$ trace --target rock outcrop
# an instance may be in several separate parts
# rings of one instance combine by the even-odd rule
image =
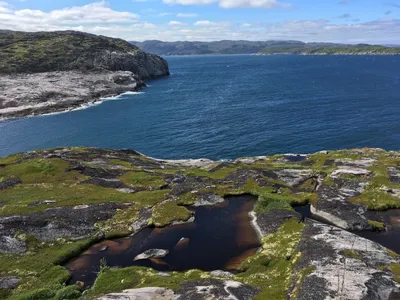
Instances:
[[[32,33],[5,31],[0,31],[0,118],[19,117],[67,110],[98,101],[102,97],[115,96],[125,92],[136,91],[145,86],[144,81],[150,79],[169,75],[168,63],[159,56],[147,53],[123,40],[70,31],[60,32],[46,32]]]
[[[165,299],[302,299],[391,300],[400,298],[400,242],[400,188],[399,179],[400,153],[374,149],[359,149],[316,153],[307,155],[279,155],[267,157],[245,158],[229,162],[217,162],[206,160],[169,161],[152,159],[132,150],[112,150],[92,148],[61,148],[17,154],[0,159],[0,285],[0,296],[9,295],[25,298],[54,299],[55,293],[81,295],[80,286],[89,298],[116,299]],[[217,271],[194,270],[175,272],[162,262],[173,252],[196,246],[189,232],[175,232],[170,252],[162,251],[163,247],[151,244],[154,234],[163,234],[164,227],[187,219],[202,220],[199,211],[218,207],[223,213],[219,219],[226,217],[227,196],[244,194],[259,196],[253,212],[253,205],[245,213],[232,216],[238,223],[244,220],[257,231],[244,230],[233,236],[234,242],[245,244],[249,242],[249,234],[259,236],[259,243],[248,253],[238,253]],[[121,268],[106,267],[107,261],[102,262],[101,268],[90,263],[93,255],[111,253],[117,258],[121,251],[132,251],[135,242],[143,248],[128,259],[130,264],[138,254],[138,265]],[[83,282],[65,287],[71,273],[62,266],[77,255],[87,258],[80,260],[73,266],[93,275],[94,286],[85,286]],[[147,267],[152,263],[158,263],[164,267],[157,271]]]

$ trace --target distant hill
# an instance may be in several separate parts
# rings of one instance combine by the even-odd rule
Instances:
[[[75,70],[87,70],[100,69],[112,71],[131,71],[144,79],[168,73],[168,67],[165,61],[158,56],[149,54],[143,52],[137,47],[124,40],[112,38],[74,31],[36,32],[20,32],[16,31],[0,30],[0,73],[30,73]]]
[[[306,54],[310,55],[351,54],[400,54],[400,48],[361,44],[357,45],[353,45],[329,43],[306,43],[299,41],[290,40],[286,41],[236,41],[226,40],[211,42],[190,42],[186,41],[166,42],[155,40],[140,42],[132,41],[131,43],[139,47],[144,51],[160,55],[186,55],[241,54]]]

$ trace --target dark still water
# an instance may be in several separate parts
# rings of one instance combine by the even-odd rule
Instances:
[[[167,57],[173,76],[150,82],[151,87],[144,89],[142,94],[122,96],[119,101],[110,101],[88,109],[63,114],[21,119],[0,123],[0,156],[31,149],[65,146],[94,146],[114,148],[132,148],[151,156],[162,158],[197,158],[226,159],[239,157],[291,152],[306,153],[327,149],[347,148],[368,146],[396,150],[400,149],[400,57],[390,56],[201,56]]]
[[[191,223],[176,225],[164,228],[145,228],[135,235],[127,238],[105,241],[93,246],[78,257],[69,262],[66,267],[71,271],[71,283],[78,281],[84,282],[86,287],[94,282],[100,269],[101,261],[105,261],[108,266],[116,267],[139,266],[151,267],[161,271],[183,271],[193,269],[199,269],[207,271],[218,270],[235,270],[245,258],[255,254],[260,245],[257,233],[251,224],[252,220],[248,213],[254,209],[255,197],[248,195],[227,197],[225,202],[218,207],[200,207],[195,210],[195,221]],[[137,256],[146,251],[155,249],[169,251],[165,257],[136,260]]]

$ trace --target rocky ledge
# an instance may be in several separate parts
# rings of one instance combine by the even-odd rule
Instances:
[[[68,31],[63,32],[33,33],[6,31],[0,31],[0,119],[42,114],[67,110],[98,101],[102,97],[114,96],[125,92],[136,91],[145,86],[144,81],[150,79],[169,75],[168,63],[159,56],[146,53],[126,41],[78,32]]]
[[[113,150],[90,148],[64,148],[18,154],[0,159],[0,298],[21,299],[307,299],[400,299],[400,258],[398,252],[400,193],[400,152],[389,152],[379,149],[360,149],[324,152],[306,155],[292,154],[243,158],[228,162],[216,162],[204,159],[171,161],[153,159],[131,150]],[[192,270],[181,272],[168,271],[162,272],[143,267],[110,268],[104,263],[93,286],[84,286],[82,282],[70,282],[70,273],[63,265],[99,241],[136,234],[144,227],[159,228],[182,222],[190,222],[196,217],[193,208],[200,206],[221,206],[224,196],[250,194],[259,198],[251,214],[254,227],[259,234],[261,246],[256,254],[240,257],[233,272]],[[146,260],[168,255],[163,249],[149,249],[139,260]],[[382,246],[389,239],[389,249]],[[125,245],[115,243],[115,250]],[[371,239],[363,238],[366,233]]]

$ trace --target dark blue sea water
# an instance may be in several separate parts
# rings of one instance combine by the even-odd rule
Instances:
[[[123,95],[119,100],[106,102],[93,108],[55,115],[19,119],[0,123],[0,156],[33,149],[64,146],[94,146],[116,148],[132,148],[151,156],[162,158],[192,158],[205,157],[213,159],[226,159],[238,157],[292,152],[307,153],[321,150],[358,147],[381,147],[387,149],[400,149],[400,57],[391,56],[201,56],[167,57],[173,76],[149,82],[151,87],[144,89],[141,95]]]

